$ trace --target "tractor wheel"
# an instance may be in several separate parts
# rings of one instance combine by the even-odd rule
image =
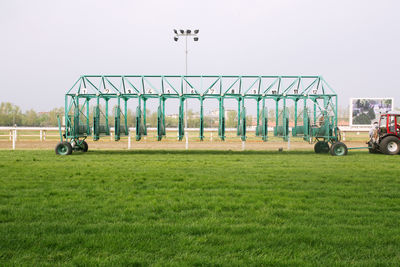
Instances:
[[[58,143],[55,149],[56,154],[59,155],[70,155],[72,152],[72,147],[70,143],[65,141],[63,142]]]
[[[368,149],[369,153],[374,154],[378,154],[379,152],[379,151],[376,146],[372,140],[371,140],[367,143],[370,148]]]
[[[380,152],[376,149],[370,148],[368,149],[369,151],[369,153],[373,154],[377,154]]]
[[[336,142],[334,143],[333,143],[330,149],[330,154],[333,156],[342,156],[347,155],[348,150],[346,145],[344,143],[340,142]]]
[[[319,141],[315,144],[314,149],[315,153],[328,153],[329,151],[329,146],[328,142],[323,141]]]
[[[82,152],[87,152],[88,150],[88,145],[86,141],[82,141],[81,148],[82,148]]]
[[[384,154],[389,155],[394,155],[399,153],[400,151],[400,141],[397,137],[393,136],[388,136],[382,140],[379,146],[380,146],[380,149]]]

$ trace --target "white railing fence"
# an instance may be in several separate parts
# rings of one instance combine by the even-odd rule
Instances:
[[[59,137],[59,127],[18,127],[0,126],[0,137],[9,137],[9,139],[12,143],[12,149],[15,150],[17,140],[22,137],[38,137],[38,141],[46,141],[46,137]],[[361,133],[365,133],[369,131],[369,128],[363,127],[356,127],[342,126],[338,128],[340,128],[342,135],[342,140],[346,142],[346,133],[356,133],[357,135]],[[213,132],[218,132],[218,128],[204,128],[204,132],[211,132],[210,141],[213,142]],[[136,129],[132,127],[129,128],[128,143],[128,149],[132,148],[131,147],[131,133],[134,133]],[[113,140],[113,136],[115,131],[114,127],[110,127],[110,140]],[[256,128],[255,126],[246,128],[246,132],[255,132]],[[166,132],[178,132],[178,128],[166,128]],[[235,132],[238,130],[235,128],[226,128],[224,132]],[[188,128],[187,131],[190,132],[197,132],[200,130],[197,128]],[[158,128],[148,128],[148,131],[156,131]],[[273,131],[273,127],[268,127],[269,132]],[[242,145],[244,150],[245,143],[243,141]],[[290,140],[288,143],[288,147],[290,147]],[[62,127],[63,132],[65,127]],[[54,132],[50,134],[48,132]]]

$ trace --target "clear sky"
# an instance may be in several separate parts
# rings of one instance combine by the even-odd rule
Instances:
[[[94,1],[56,0],[42,1],[0,0],[0,102],[11,102],[20,106],[24,110],[32,108],[38,111],[46,111],[54,107],[63,106],[64,94],[81,74],[184,74],[184,42],[173,42],[173,29],[200,29],[199,42],[189,44],[189,74],[236,75],[322,75],[339,95],[339,104],[344,107],[348,105],[350,97],[395,97],[395,106],[400,106],[400,0],[335,0],[313,1],[309,0],[221,1],[148,1],[98,0]]]

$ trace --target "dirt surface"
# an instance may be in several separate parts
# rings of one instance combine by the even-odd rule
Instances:
[[[160,141],[146,140],[136,141],[132,138],[131,143],[131,150],[137,149],[140,150],[152,149],[157,150],[178,150],[185,149],[185,141],[166,140]],[[189,141],[189,149],[202,150],[242,150],[242,143],[240,140],[218,141],[205,141],[201,142],[197,140]],[[253,140],[245,142],[245,150],[277,150],[282,147],[284,151],[289,149],[287,142],[277,141],[275,140],[266,142]],[[90,150],[94,149],[105,150],[128,150],[128,142],[126,139],[118,141],[102,140],[97,141],[87,140]],[[16,149],[22,150],[39,149],[51,150],[54,149],[58,141],[24,141],[16,141]],[[314,144],[310,144],[306,142],[296,141],[290,143],[290,150],[313,150]],[[353,141],[351,142],[345,142],[348,147],[355,147],[366,146],[365,142],[359,141]],[[4,141],[0,141],[0,149],[12,149],[12,142],[3,140]]]

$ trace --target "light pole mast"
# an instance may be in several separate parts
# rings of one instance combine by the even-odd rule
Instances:
[[[185,75],[187,78],[188,72],[188,36],[193,36],[193,40],[197,42],[199,39],[197,35],[198,35],[199,31],[198,29],[193,31],[193,34],[191,30],[187,29],[186,31],[182,30],[178,32],[175,28],[174,30],[175,35],[174,37],[174,41],[178,42],[179,36],[184,36],[185,38]],[[188,148],[188,136],[187,127],[188,129],[187,118],[188,110],[187,99],[185,99],[185,114],[184,118],[185,130],[185,137],[186,144],[185,146],[187,150]],[[187,88],[187,84],[185,81],[185,94],[187,94],[188,93]]]

